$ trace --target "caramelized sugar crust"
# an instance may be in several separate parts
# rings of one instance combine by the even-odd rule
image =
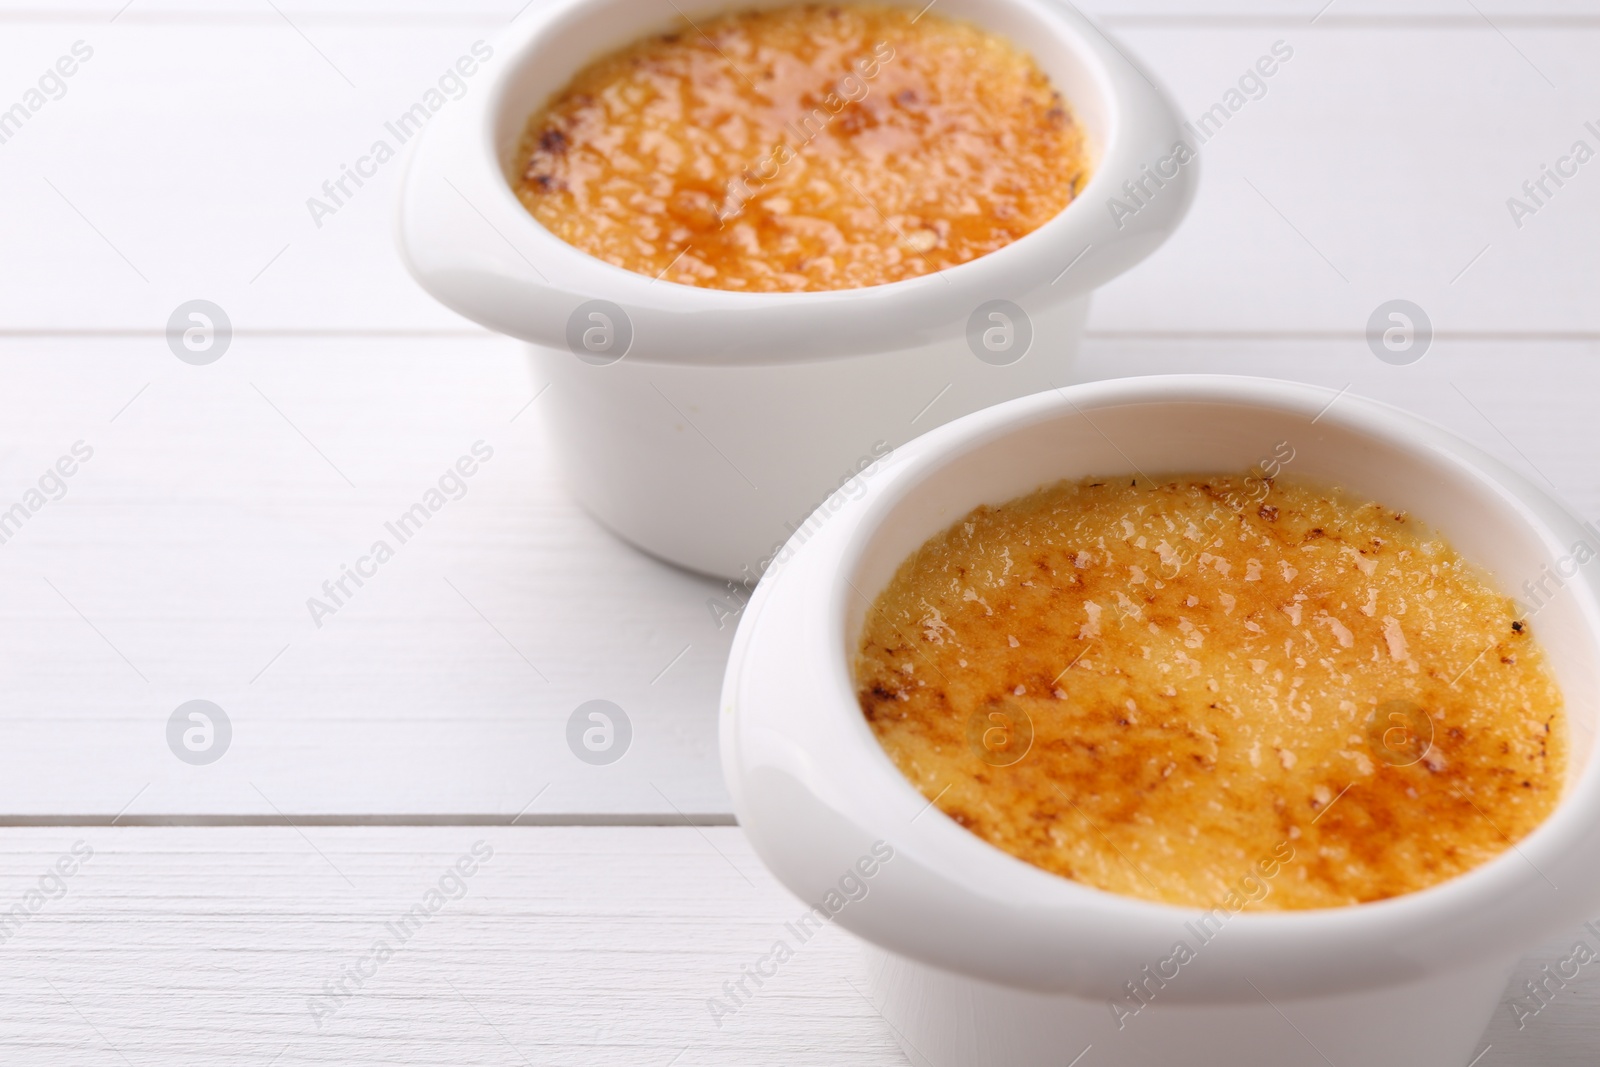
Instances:
[[[1541,823],[1562,795],[1567,737],[1561,697],[1526,620],[1446,543],[1405,514],[1313,484],[1229,475],[1185,475],[1150,484],[1141,478],[1062,483],[998,507],[980,507],[906,561],[868,614],[855,668],[861,708],[894,764],[943,812],[987,841],[1046,870],[1119,894],[1201,908],[1306,909],[1380,900],[1434,885],[1494,858]]]
[[[690,285],[745,291],[827,290],[872,286],[924,275],[983,256],[1035,230],[1069,203],[1088,176],[1083,135],[1063,100],[1025,51],[970,24],[889,6],[810,4],[726,15],[641,41],[588,66],[529,123],[519,158],[517,193],[530,212],[555,235],[589,254],[629,270]]]

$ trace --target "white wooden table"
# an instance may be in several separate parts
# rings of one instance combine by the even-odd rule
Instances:
[[[391,252],[392,163],[319,228],[305,206],[459,55],[504,27],[523,0],[236,0],[0,1],[0,110],[24,102],[0,150],[0,513],[81,442],[94,453],[0,545],[0,912],[18,903],[29,916],[0,929],[0,1062],[24,1064],[904,1064],[869,1000],[847,935],[829,930],[720,1028],[704,1003],[764,949],[798,906],[765,875],[734,825],[715,754],[715,695],[731,634],[705,606],[719,585],[652,562],[619,543],[566,500],[541,444],[542,389],[515,345],[452,316],[416,290]],[[1086,5],[1199,116],[1280,39],[1295,55],[1203,150],[1202,195],[1176,239],[1097,298],[1081,373],[1085,378],[1199,369],[1297,378],[1386,399],[1439,421],[1548,483],[1588,518],[1600,518],[1600,160],[1589,162],[1517,225],[1506,202],[1581,139],[1600,149],[1600,0],[1098,0]],[[1600,1060],[1600,983],[1587,974],[1519,1030],[1507,1006],[1482,1038],[1482,1067]],[[306,603],[478,440],[495,453],[454,500],[332,616],[315,625]],[[1407,367],[1379,362],[1363,338],[1368,315],[1394,297],[1419,303],[1436,332],[1426,357]],[[582,764],[565,744],[567,717],[591,698],[624,707],[635,731],[627,756],[607,767]],[[197,297],[223,307],[235,332],[221,360],[196,367],[174,358],[163,333],[174,308]],[[223,759],[202,766],[179,760],[166,741],[173,709],[198,698],[222,707],[233,732]],[[444,901],[390,958],[374,964],[371,946],[480,842],[471,877],[445,879]],[[93,53],[33,108],[26,93],[75,46]],[[1529,958],[1527,972],[1564,954],[1577,932]]]

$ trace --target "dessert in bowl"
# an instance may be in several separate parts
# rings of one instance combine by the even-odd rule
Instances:
[[[795,527],[837,486],[889,449],[954,416],[1068,381],[1091,292],[1155,250],[1187,212],[1198,168],[1167,96],[1074,9],[1044,0],[949,0],[912,25],[923,5],[840,5],[844,30],[812,54],[748,23],[781,18],[793,5],[563,0],[528,11],[504,34],[474,91],[431,120],[413,149],[399,198],[398,245],[413,276],[442,303],[481,324],[531,343],[542,413],[571,492],[604,525],[645,550],[684,566],[753,584]],[[728,105],[725,119],[668,122],[634,95],[700,75],[721,77],[694,106]],[[943,77],[970,88],[973,77],[1008,85],[1012,111],[1033,126],[1007,126],[1000,109],[935,98]],[[687,145],[703,148],[709,177],[697,188],[687,165],[663,186],[636,170]],[[996,52],[964,75],[935,62],[965,35]],[[769,74],[784,93],[755,93]],[[708,58],[718,47],[736,59],[718,66]],[[584,102],[609,90],[615,107]],[[681,226],[697,246],[672,245]]]
[[[857,500],[844,500],[765,580],[742,620],[723,688],[722,759],[742,828],[773,873],[807,903],[819,903],[860,856],[890,850],[865,895],[833,918],[867,942],[877,1002],[914,1062],[947,1065],[1061,1064],[1092,1043],[1096,1063],[1146,1064],[1168,1055],[1186,1062],[1266,1064],[1384,1063],[1463,1067],[1516,959],[1540,940],[1584,919],[1600,901],[1600,778],[1592,754],[1600,675],[1600,612],[1589,576],[1572,563],[1593,555],[1595,536],[1537,487],[1454,436],[1391,407],[1309,386],[1255,379],[1179,375],[1093,383],[1012,401],[943,426],[896,452]],[[857,664],[872,607],[916,551],[974,513],[1086,478],[1149,493],[1181,472],[1244,472],[1284,443],[1294,457],[1275,485],[1279,522],[1301,523],[1330,486],[1347,493],[1351,515],[1323,530],[1355,536],[1366,502],[1378,501],[1425,528],[1413,550],[1432,538],[1460,557],[1430,560],[1499,605],[1478,619],[1505,642],[1536,640],[1542,665],[1524,679],[1563,709],[1566,757],[1543,780],[1551,806],[1519,827],[1514,843],[1421,885],[1387,883],[1391,892],[1334,894],[1293,910],[1258,910],[1252,903],[1286,897],[1297,864],[1269,846],[1193,897],[1066,876],[1000,847],[964,826],[900,771],[863,712]],[[1302,603],[1302,621],[1331,652],[1346,647],[1321,610],[1394,665],[1383,616],[1399,618],[1396,587],[1379,585],[1379,612],[1363,615],[1366,598]],[[1324,801],[1309,782],[1288,827],[1311,831],[1376,810],[1351,791]],[[1403,678],[1433,678],[1423,663],[1365,689],[1357,675],[1348,687],[1349,725],[1368,722]],[[1156,621],[1166,662],[1195,654],[1175,612]],[[1503,596],[1555,572],[1564,577],[1551,594],[1513,613]],[[1470,707],[1433,707],[1441,732],[1463,725]],[[1283,750],[1300,751],[1293,727],[1292,705],[1275,725]],[[1011,631],[996,647],[1021,656],[1035,633]],[[1435,773],[1399,760],[1369,776]],[[1249,659],[1270,659],[1259,648],[1238,661],[1240,678],[1260,678]],[[1244,638],[1216,630],[1204,640],[1242,651]],[[1202,563],[1198,551],[1175,560],[1187,581]],[[1133,799],[1153,783],[1127,773],[1125,798]],[[1383,764],[1378,748],[1358,738],[1352,753]],[[1392,828],[1374,824],[1363,831],[1380,845]],[[1236,612],[1246,608],[1246,575],[1239,575]],[[1261,754],[1287,770],[1267,736]],[[1214,812],[1199,811],[1202,834],[1213,832]],[[1076,811],[1063,823],[1093,835]],[[1118,780],[1108,778],[1097,791],[1114,799]],[[1404,732],[1389,742],[1402,755],[1410,745]],[[1087,701],[1108,694],[1079,683]]]

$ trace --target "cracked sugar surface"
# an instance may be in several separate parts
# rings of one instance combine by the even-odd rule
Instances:
[[[515,171],[518,196],[535,218],[562,240],[615,266],[682,284],[742,291],[794,291],[857,288],[913,278],[986,255],[1026,235],[1059,213],[1089,179],[1084,136],[1069,107],[1024,50],[972,24],[898,7],[848,4],[791,6],[730,14],[653,36],[588,65],[529,122]]]
[[[1434,533],[1404,513],[1311,482],[1197,473],[1157,480],[1099,478],[1055,485],[997,507],[980,507],[907,559],[866,617],[855,669],[861,709],[894,764],[947,815],[992,844],[1049,871],[1111,892],[1187,906],[1262,910],[1330,907],[1388,898],[1442,882],[1494,858],[1545,820],[1563,793],[1567,735],[1560,691],[1516,606]]]

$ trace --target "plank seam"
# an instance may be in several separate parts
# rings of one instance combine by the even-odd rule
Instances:
[[[293,814],[288,816],[239,814],[106,815],[102,814],[62,815],[0,815],[0,828],[143,827],[464,827],[475,826],[498,827],[722,827],[739,825],[731,813],[647,813],[535,814],[516,816],[503,813],[430,814]]]
[[[1491,28],[1476,14],[1328,14],[1316,19],[1316,28],[1377,29],[1460,29],[1493,34],[1495,27],[1542,29],[1600,28],[1600,14],[1560,14],[1496,13]],[[316,27],[402,30],[445,26],[495,28],[509,24],[503,17],[442,11],[407,15],[399,13],[364,14],[294,11],[298,24]],[[1089,15],[1098,25],[1114,28],[1303,28],[1312,24],[1307,17],[1272,14],[1163,14]],[[280,18],[270,13],[246,12],[140,11],[136,9],[116,20],[124,25],[199,27],[240,27],[283,26]],[[107,23],[105,10],[24,9],[0,12],[0,23],[75,25]]]

